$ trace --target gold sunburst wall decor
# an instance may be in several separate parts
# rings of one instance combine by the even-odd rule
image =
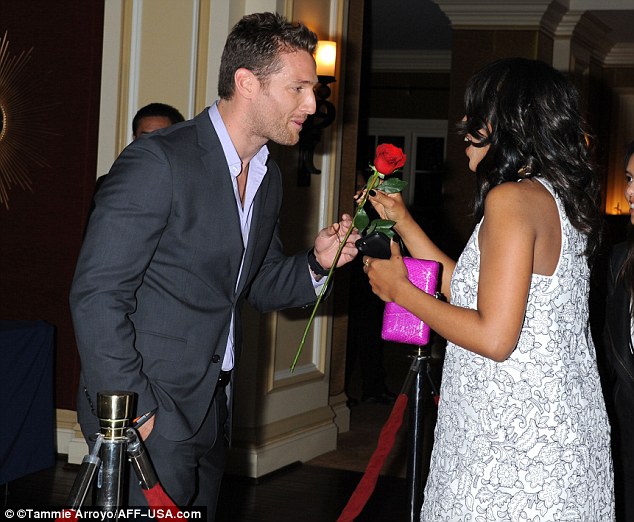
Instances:
[[[44,167],[48,166],[41,152],[47,136],[51,134],[47,131],[43,116],[46,106],[36,94],[40,82],[28,66],[32,56],[33,48],[15,55],[10,53],[6,31],[0,42],[0,204],[9,210],[9,193],[14,186],[18,186],[25,190],[33,191],[31,177],[29,169],[34,166]]]

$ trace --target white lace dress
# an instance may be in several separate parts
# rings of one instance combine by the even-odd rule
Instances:
[[[610,448],[610,431],[588,321],[589,270],[583,253],[587,240],[568,221],[560,199],[556,198],[562,226],[562,248],[558,265],[552,277],[533,274],[519,343],[507,361],[498,363],[448,343],[444,362],[440,402],[429,476],[425,490],[420,522],[557,521],[608,522],[613,520],[613,478]],[[479,224],[475,229],[456,266],[451,283],[452,304],[475,309],[477,304],[480,257],[478,242]],[[553,193],[549,183],[542,183]]]

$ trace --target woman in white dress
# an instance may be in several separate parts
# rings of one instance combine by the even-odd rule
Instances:
[[[395,227],[412,257],[438,260],[442,265],[440,288],[450,302],[444,302],[422,292],[409,282],[398,245],[393,242],[391,260],[363,259],[374,292],[385,301],[394,301],[418,316],[448,341],[430,472],[425,489],[421,521],[574,521],[603,522],[614,520],[613,481],[609,427],[588,320],[590,260],[598,248],[600,224],[599,186],[591,159],[590,137],[579,109],[578,92],[563,75],[541,61],[513,58],[494,61],[471,78],[465,94],[465,116],[458,129],[465,140],[470,170],[476,174],[475,220],[477,224],[457,264],[432,243],[407,211],[400,195],[377,192],[369,198],[383,217],[397,221]]]

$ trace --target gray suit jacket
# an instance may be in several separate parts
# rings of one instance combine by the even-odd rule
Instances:
[[[255,308],[264,312],[288,307],[307,306],[317,300],[307,266],[307,251],[288,257],[284,255],[278,232],[278,216],[282,199],[282,181],[279,167],[270,159],[267,173],[256,196],[250,234],[241,277],[236,288],[243,248],[238,216],[230,175],[220,143],[206,111],[191,120],[135,141],[122,152],[96,196],[96,206],[90,220],[71,289],[70,301],[82,369],[78,409],[81,425],[97,421],[89,407],[99,391],[125,390],[137,393],[137,413],[158,408],[154,426],[166,439],[185,440],[197,431],[209,407],[225,353],[231,315],[235,314],[236,363],[241,352],[241,305],[246,297]]]

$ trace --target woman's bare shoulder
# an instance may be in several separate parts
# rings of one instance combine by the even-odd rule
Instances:
[[[539,213],[547,209],[556,209],[556,204],[553,197],[546,187],[537,180],[526,179],[519,182],[506,182],[496,186],[490,190],[486,197],[485,204],[485,211],[504,211],[522,214],[527,213]]]

